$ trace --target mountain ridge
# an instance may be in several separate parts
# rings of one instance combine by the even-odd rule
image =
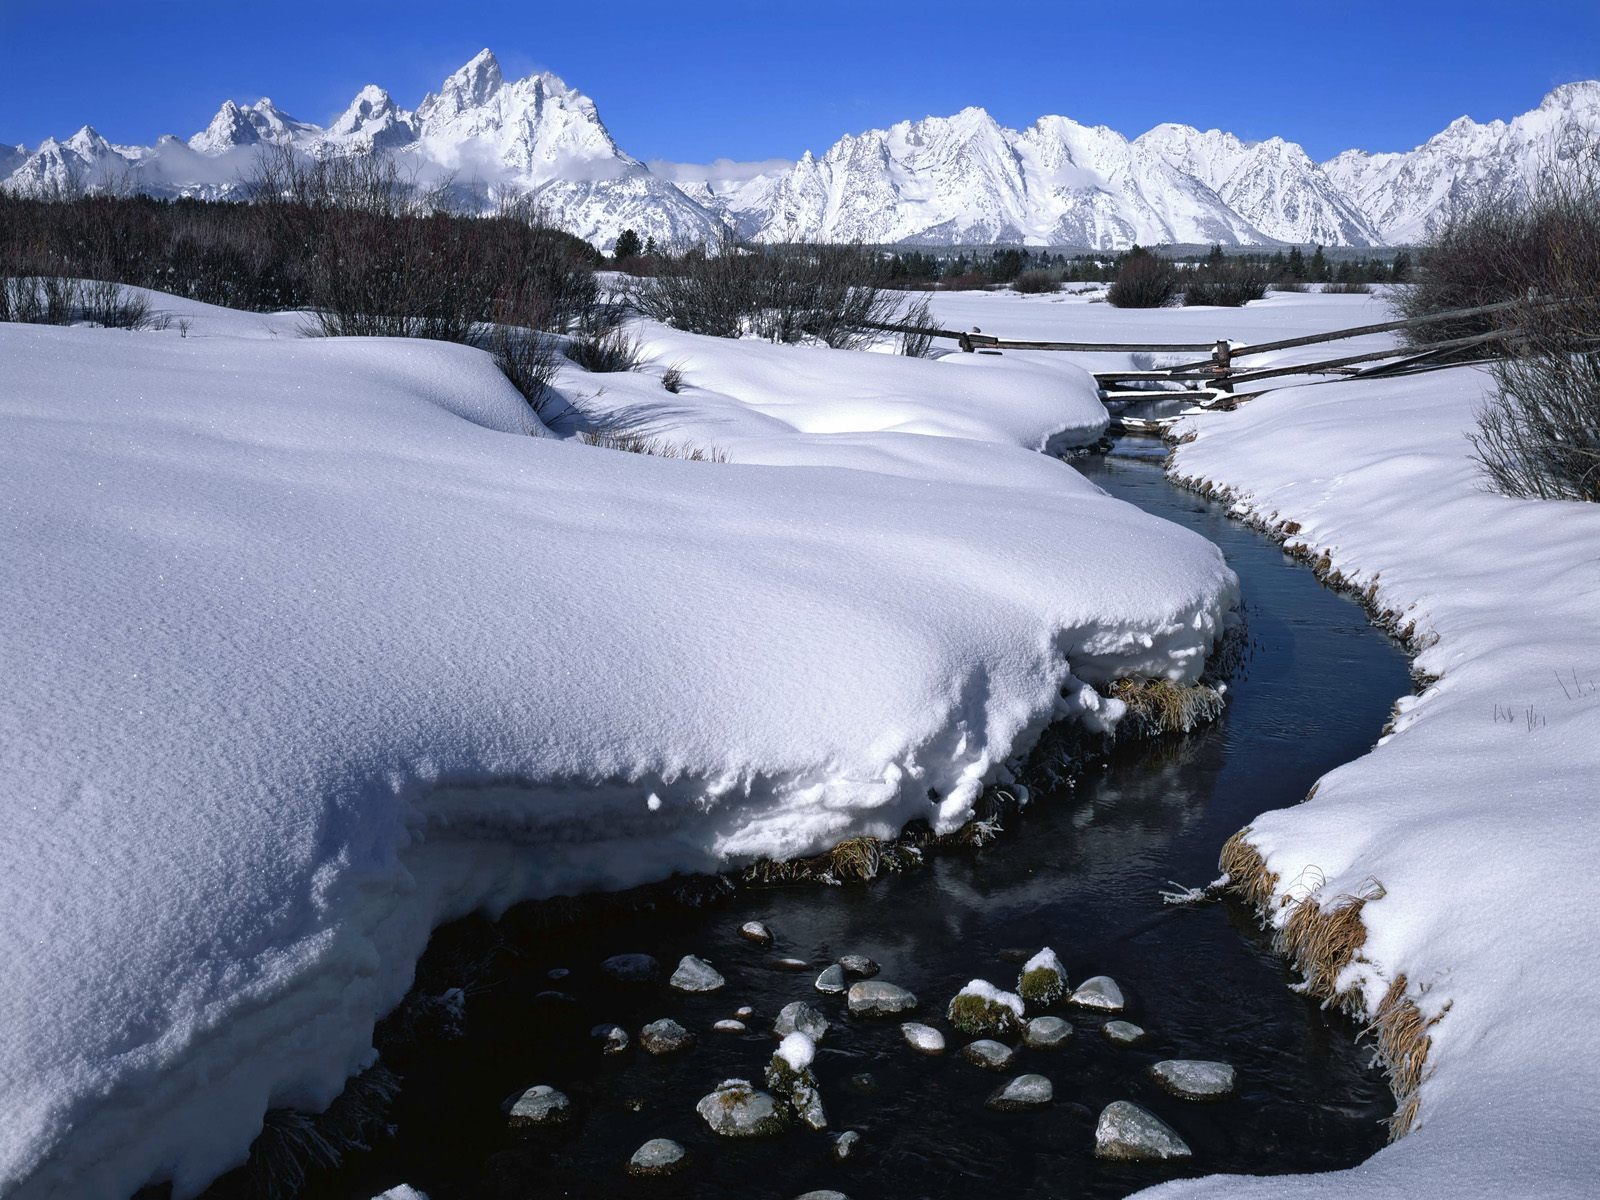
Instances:
[[[1492,190],[1526,188],[1545,166],[1600,138],[1600,80],[1555,87],[1534,110],[1481,124],[1463,116],[1411,151],[1371,153],[1353,148],[1320,163],[1284,137],[1247,140],[1222,130],[1164,122],[1131,139],[1111,128],[1047,114],[1021,130],[1001,125],[981,106],[843,135],[824,151],[756,167],[646,164],[617,145],[592,99],[547,70],[507,81],[494,54],[485,48],[408,110],[377,84],[367,84],[326,127],[295,119],[265,97],[249,105],[226,99],[206,127],[184,140],[167,134],[150,146],[114,146],[87,124],[66,140],[47,138],[36,147],[0,146],[0,188],[53,194],[76,186],[128,188],[157,195],[220,198],[240,195],[253,158],[266,146],[288,146],[308,155],[367,152],[390,155],[422,183],[451,182],[461,203],[488,211],[508,197],[530,197],[563,226],[607,249],[628,226],[662,244],[705,241],[729,225],[741,236],[768,241],[826,240],[916,244],[1030,244],[1120,250],[1133,243],[1312,244],[1377,247],[1426,240],[1450,208]]]

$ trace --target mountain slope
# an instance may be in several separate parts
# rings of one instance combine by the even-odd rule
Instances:
[[[1600,82],[1570,84],[1553,90],[1537,109],[1513,119],[1480,125],[1464,117],[1411,152],[1372,154],[1352,149],[1320,165],[1284,138],[1247,142],[1225,132],[1164,123],[1131,140],[1110,128],[1047,115],[1021,131],[1004,127],[981,107],[844,136],[822,153],[792,162],[650,167],[618,147],[591,99],[548,71],[507,82],[493,53],[483,50],[409,111],[377,85],[368,85],[325,127],[295,119],[265,99],[246,105],[226,100],[206,128],[184,141],[166,136],[150,147],[115,146],[87,126],[65,141],[48,140],[34,148],[0,146],[0,186],[31,193],[65,194],[79,188],[136,188],[159,196],[237,196],[264,146],[287,146],[304,155],[375,153],[391,156],[409,179],[445,190],[467,210],[492,211],[509,198],[529,197],[560,225],[606,249],[626,227],[665,245],[706,241],[727,225],[743,237],[778,242],[807,240],[939,244],[1034,244],[1121,250],[1133,243],[1395,245],[1426,239],[1449,207],[1499,189],[1524,190],[1542,168],[1600,134]]]

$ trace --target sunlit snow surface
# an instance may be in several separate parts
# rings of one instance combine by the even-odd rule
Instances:
[[[369,1060],[372,1023],[401,997],[430,930],[448,917],[556,892],[616,886],[818,849],[854,833],[890,835],[915,816],[947,829],[964,819],[980,787],[1060,712],[1106,723],[1118,712],[1087,687],[1130,672],[1193,679],[1235,599],[1235,580],[1212,545],[1110,498],[1038,449],[1097,435],[1105,420],[1088,377],[1065,364],[975,356],[942,361],[708,341],[645,328],[646,369],[609,378],[565,370],[560,389],[656,404],[682,437],[726,443],[732,463],[668,461],[548,437],[483,353],[441,343],[297,338],[300,317],[243,315],[156,297],[189,325],[149,333],[0,325],[4,702],[0,702],[0,1096],[0,1192],[123,1197],[148,1180],[173,1177],[181,1197],[241,1159],[269,1104],[320,1108]],[[690,387],[673,397],[659,375],[680,360]]]
[[[1419,671],[1439,678],[1418,697],[1403,699],[1394,730],[1372,753],[1323,777],[1312,801],[1253,821],[1252,837],[1287,896],[1330,904],[1347,895],[1377,895],[1361,912],[1368,936],[1340,985],[1359,989],[1371,1008],[1400,976],[1433,1025],[1417,1131],[1351,1172],[1294,1180],[1293,1195],[1416,1197],[1593,1196],[1600,1173],[1600,1069],[1592,1037],[1600,1017],[1593,982],[1600,943],[1592,877],[1600,845],[1600,505],[1504,498],[1487,491],[1466,436],[1492,385],[1483,371],[1461,368],[1408,379],[1295,388],[1187,424],[1199,439],[1178,449],[1174,471],[1238,491],[1240,512],[1301,527],[1290,540],[1329,557],[1333,568],[1416,631]],[[1286,1182],[1222,1178],[1169,1185],[1160,1195],[1278,1196]]]

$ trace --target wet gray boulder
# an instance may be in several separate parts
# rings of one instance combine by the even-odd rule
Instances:
[[[524,1129],[550,1126],[565,1123],[571,1115],[571,1103],[566,1095],[552,1087],[540,1084],[507,1098],[502,1107],[511,1129]]]
[[[1163,1160],[1189,1157],[1193,1154],[1189,1147],[1168,1125],[1146,1110],[1129,1101],[1117,1101],[1107,1106],[1099,1117],[1095,1133],[1095,1153],[1097,1157],[1127,1161]]]
[[[825,994],[840,994],[845,992],[847,987],[844,969],[837,963],[826,967],[817,977],[814,985],[817,990]]]
[[[1071,994],[1070,1003],[1077,1006],[1112,1012],[1121,1011],[1125,1006],[1125,1000],[1120,988],[1112,978],[1105,976],[1096,976],[1082,982]]]
[[[832,1157],[839,1162],[844,1162],[849,1160],[859,1153],[861,1136],[857,1131],[851,1130],[839,1134],[834,1141],[832,1149]]]
[[[860,978],[870,978],[876,976],[880,969],[877,963],[868,957],[857,954],[849,954],[841,956],[836,962],[848,975]]]
[[[748,1081],[741,1079],[727,1079],[697,1103],[696,1110],[712,1131],[718,1135],[733,1138],[744,1138],[770,1136],[781,1133],[788,1123],[787,1118],[775,1099],[768,1093],[756,1090]]]
[[[1170,1093],[1181,1098],[1200,1100],[1221,1098],[1233,1093],[1236,1083],[1236,1073],[1232,1066],[1222,1062],[1202,1060],[1164,1060],[1151,1065],[1150,1072],[1154,1079]]]
[[[739,926],[738,935],[745,940],[761,946],[768,946],[773,942],[774,938],[772,933],[766,925],[759,921],[749,921]]]
[[[672,1139],[655,1138],[643,1143],[629,1161],[627,1168],[629,1174],[638,1177],[659,1177],[674,1174],[686,1164],[687,1155],[683,1147]]]
[[[726,979],[708,963],[694,955],[684,955],[668,983],[673,989],[687,993],[703,993],[717,991],[726,985]]]
[[[1044,1016],[1031,1019],[1024,1028],[1023,1033],[1024,1044],[1031,1049],[1055,1049],[1063,1045],[1070,1039],[1074,1032],[1072,1025],[1062,1018],[1053,1016]]]
[[[907,1044],[920,1053],[931,1055],[943,1054],[946,1047],[945,1036],[938,1030],[925,1024],[914,1022],[908,1022],[901,1025],[901,1032]]]
[[[832,1189],[816,1189],[797,1196],[794,1200],[850,1200],[845,1194]]]
[[[615,1055],[626,1051],[630,1043],[629,1035],[622,1027],[609,1023],[602,1023],[591,1028],[591,1038],[599,1043],[602,1054]]]
[[[993,1093],[986,1102],[986,1106],[992,1110],[1006,1112],[1036,1109],[1049,1105],[1053,1098],[1053,1086],[1050,1080],[1042,1075],[1029,1073],[1021,1075],[1011,1080]]]
[[[848,1007],[851,1015],[874,1017],[886,1017],[913,1010],[918,1006],[917,997],[909,991],[896,985],[877,980],[867,980],[853,983],[848,990]]]
[[[714,1032],[734,1034],[741,1034],[747,1031],[747,1027],[743,1021],[735,1019],[723,1019],[715,1022],[712,1027]]]
[[[981,1039],[968,1044],[961,1050],[962,1059],[989,1070],[1002,1071],[1010,1066],[1016,1055],[1016,1050],[1000,1042],[989,1039]]]
[[[677,1022],[668,1017],[647,1024],[640,1032],[639,1041],[642,1048],[652,1055],[667,1055],[687,1049],[694,1044],[695,1036]]]
[[[783,1006],[774,1025],[774,1033],[781,1038],[796,1032],[804,1033],[815,1042],[820,1042],[829,1028],[829,1021],[821,1012],[805,1001],[796,1001]]]
[[[644,984],[656,981],[661,973],[660,963],[653,957],[642,953],[629,953],[609,957],[601,963],[601,971],[615,982],[627,984]]]
[[[1147,1036],[1146,1031],[1138,1025],[1122,1020],[1111,1020],[1102,1025],[1102,1033],[1108,1040],[1117,1045],[1130,1046],[1142,1042]]]
[[[782,970],[801,972],[810,969],[811,964],[807,960],[792,957],[781,957],[774,960],[774,965]]]

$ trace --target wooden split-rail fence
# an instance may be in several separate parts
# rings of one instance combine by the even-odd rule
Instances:
[[[1397,346],[1303,363],[1253,368],[1238,361],[1262,354],[1499,313],[1528,305],[1530,300],[1515,300],[1240,346],[1225,339],[1194,343],[1099,343],[1009,339],[974,331],[882,324],[871,328],[955,340],[963,352],[992,353],[1015,350],[1109,353],[1180,354],[1206,352],[1206,357],[1160,367],[1093,372],[1105,399],[1112,404],[1183,398],[1202,408],[1230,408],[1247,396],[1236,393],[1237,386],[1291,376],[1328,375],[1343,379],[1389,377],[1462,364],[1458,353],[1522,335],[1522,328],[1507,328],[1410,347]],[[1178,418],[1127,418],[1120,422],[1127,431],[1157,430]],[[1151,389],[1154,382],[1202,383],[1199,389],[1173,392]],[[1554,303],[1552,299],[1532,300],[1536,304]]]

